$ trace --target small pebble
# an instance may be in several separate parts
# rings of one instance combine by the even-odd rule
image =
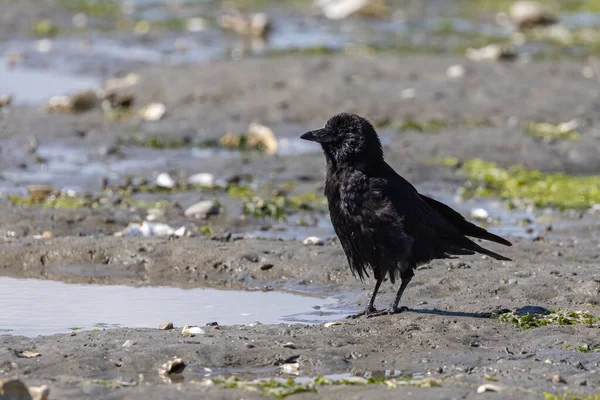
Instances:
[[[512,278],[514,279],[509,279],[508,284],[510,285],[514,285],[518,283],[517,279],[516,279]]]
[[[200,335],[205,334],[205,331],[199,327],[194,325],[186,325],[182,330],[181,335],[184,337],[193,337],[196,335]]]
[[[131,347],[135,344],[132,340],[127,340],[123,343],[122,347],[126,348]]]
[[[415,89],[410,88],[406,88],[408,89],[405,89],[400,92],[400,96],[404,99],[411,99],[416,97],[416,93]]]
[[[73,16],[72,21],[74,27],[79,28],[84,28],[88,25],[88,20],[87,16],[83,13],[78,13]]]
[[[531,28],[537,25],[549,25],[557,22],[558,18],[556,15],[546,8],[540,3],[536,1],[517,1],[510,6],[509,13],[510,17],[515,25],[516,25],[521,29],[526,29]]]
[[[141,116],[144,120],[149,121],[157,121],[163,118],[166,112],[166,106],[161,103],[151,103],[144,108],[141,112]]]
[[[45,231],[40,235],[33,235],[33,238],[36,239],[45,239],[52,238],[53,236],[52,232],[46,231]]]
[[[501,392],[503,391],[503,387],[493,384],[483,384],[483,385],[478,386],[477,393],[494,392]]]
[[[455,79],[460,78],[464,76],[466,71],[463,65],[457,64],[458,65],[453,65],[448,68],[446,72],[447,76],[452,79]]]
[[[219,208],[214,201],[210,200],[205,200],[194,204],[189,207],[183,212],[186,217],[193,217],[197,218],[204,217],[211,215],[217,215],[219,212]]]
[[[590,79],[594,78],[595,72],[592,66],[587,65],[582,68],[582,75],[586,78]]]
[[[41,353],[29,351],[22,351],[17,354],[17,357],[22,358],[33,358],[40,357],[41,355]]]
[[[297,362],[295,363],[286,363],[281,366],[281,370],[282,372],[287,374],[298,375],[299,373],[299,363]]]
[[[43,53],[47,53],[51,51],[53,46],[53,41],[50,39],[45,38],[43,39],[38,40],[37,44],[37,48],[38,52]]]
[[[196,17],[187,20],[186,27],[188,31],[193,32],[199,32],[205,29],[206,25],[206,23],[204,19]]]
[[[50,388],[46,385],[41,385],[43,386],[35,387],[29,387],[29,391],[32,398],[32,400],[48,400],[49,398]]]
[[[220,17],[220,24],[222,28],[230,30],[242,35],[251,35],[257,37],[264,37],[270,31],[270,21],[268,15],[264,13],[255,13],[248,16],[234,10],[229,10]]]
[[[185,226],[182,226],[174,231],[172,235],[176,237],[182,237],[186,234],[186,230]]]
[[[478,220],[487,220],[488,217],[489,219],[489,215],[488,211],[482,208],[476,208],[471,211],[471,217]]]
[[[474,61],[482,61],[489,60],[493,61],[504,60],[508,60],[516,58],[516,54],[512,48],[506,47],[501,46],[497,44],[490,44],[490,45],[483,47],[479,49],[473,48],[468,48],[466,52],[466,57]]]
[[[141,36],[144,35],[148,34],[150,30],[150,25],[149,21],[145,20],[141,20],[136,23],[133,29],[134,33]]]
[[[48,400],[50,389],[46,384],[39,387],[27,387],[21,380],[14,378],[5,378],[0,380],[0,399],[13,400]]]
[[[11,95],[1,95],[0,98],[0,109],[7,106],[11,104],[13,100],[13,96]]]
[[[311,236],[304,239],[303,243],[306,245],[316,245],[321,246],[325,243],[324,242],[321,238],[315,236]]]
[[[198,173],[193,175],[188,178],[188,183],[192,185],[195,185],[203,187],[211,187],[215,185],[215,176],[209,173]]]
[[[282,347],[287,348],[293,349],[297,349],[297,345],[296,347],[295,343],[291,342],[288,342],[284,344],[283,343]]]
[[[554,374],[551,379],[552,383],[557,384],[562,383],[566,383],[566,381],[558,374]]]
[[[172,360],[167,362],[168,363],[163,364],[159,370],[160,375],[171,374],[177,374],[183,372],[186,366],[185,362],[180,358],[176,358]]]
[[[258,148],[263,149],[266,154],[276,154],[278,147],[278,142],[276,137],[273,131],[269,127],[256,123],[251,123],[248,128],[247,140],[248,145],[252,148]]]
[[[158,329],[161,330],[170,330],[174,328],[174,327],[172,322],[164,322],[160,324]]]
[[[156,185],[161,187],[168,188],[173,188],[175,185],[175,180],[167,173],[162,173],[157,176],[156,181]]]

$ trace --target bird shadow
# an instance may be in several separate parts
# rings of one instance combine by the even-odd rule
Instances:
[[[418,313],[419,314],[436,315],[448,317],[458,317],[481,318],[486,318],[488,319],[512,311],[509,309],[497,309],[492,311],[482,312],[468,312],[450,311],[435,309],[409,309],[404,312]],[[549,313],[549,311],[543,307],[532,305],[527,305],[513,310],[519,315],[524,315],[528,314],[539,315],[544,315]]]
[[[449,311],[434,309],[408,309],[406,312],[421,314],[434,315],[449,317],[458,317],[481,318],[492,318],[493,315],[497,315],[500,311],[486,312],[467,312]]]

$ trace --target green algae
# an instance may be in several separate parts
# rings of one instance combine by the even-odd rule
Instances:
[[[325,198],[313,192],[303,194],[290,197],[280,188],[265,196],[260,195],[248,185],[230,184],[227,190],[230,197],[243,200],[242,210],[245,215],[251,215],[257,217],[268,218],[272,218],[280,220],[286,220],[286,215],[294,212],[297,210],[304,210],[323,209],[326,204]],[[284,181],[283,186],[286,188],[290,185]]]
[[[447,128],[448,127],[448,123],[440,119],[434,119],[423,120],[425,121],[407,120],[396,127],[397,130],[402,131],[417,131],[423,133],[434,133]]]
[[[554,394],[546,392],[543,392],[544,399],[551,400],[600,400],[600,392],[592,394],[567,393]]]
[[[600,352],[600,346],[596,345],[584,344],[582,345],[578,345],[577,347],[578,351],[585,353],[596,352]]]
[[[527,134],[534,137],[540,138],[549,142],[559,140],[577,140],[581,138],[581,135],[573,128],[568,124],[552,124],[544,122],[530,122],[527,127]]]
[[[528,314],[522,315],[512,311],[500,314],[495,316],[499,321],[515,325],[523,329],[529,329],[552,325],[561,325],[592,324],[596,322],[600,322],[600,318],[596,317],[585,311],[555,310],[545,315],[535,314]]]
[[[538,2],[548,9],[556,12],[569,13],[582,13],[580,12],[596,13],[600,12],[600,0],[565,0],[561,1],[549,0],[538,0]],[[464,4],[471,9],[476,9],[482,11],[491,11],[495,12],[500,11],[508,11],[511,5],[516,2],[513,0],[469,0]]]
[[[292,207],[298,209],[310,209],[321,208],[325,206],[327,202],[324,196],[321,196],[314,192],[309,192],[304,194],[295,196],[289,198],[288,204]]]
[[[512,201],[518,201],[532,204],[538,207],[555,207],[561,209],[584,209],[600,203],[600,176],[572,176],[561,173],[544,173],[539,171],[527,169],[521,166],[514,166],[507,168],[503,168],[494,163],[478,159],[474,159],[463,162],[460,168],[471,181],[472,185],[463,188],[462,195],[467,196],[498,197]],[[448,164],[454,163],[456,159],[449,159]]]
[[[115,108],[111,108],[104,111],[104,116],[107,121],[116,122],[120,122],[125,121],[133,117],[135,114],[130,107],[117,107]]]
[[[203,226],[199,228],[199,233],[206,236],[208,235],[212,235],[213,233],[213,231],[211,227],[209,226]]]
[[[119,145],[147,148],[160,150],[190,148],[215,149],[222,149],[250,153],[266,153],[267,149],[264,143],[253,141],[248,139],[248,135],[242,134],[227,134],[218,139],[196,140],[190,136],[175,137],[171,137],[164,135],[156,136],[140,137],[132,136],[134,137],[123,138],[118,140]]]
[[[147,137],[137,137],[119,138],[117,141],[117,145],[140,147],[155,149],[175,149],[193,147],[194,145],[191,137],[187,136],[180,137],[158,136],[151,136]]]
[[[56,208],[77,208],[89,206],[93,204],[87,199],[83,198],[60,193],[61,194],[49,196],[42,200],[40,200],[30,197],[22,197],[14,195],[9,195],[8,199],[14,206],[29,207]]]
[[[51,36],[55,36],[59,33],[59,29],[57,25],[50,19],[45,18],[37,21],[32,28],[32,32],[37,36],[41,36],[46,37]]]
[[[276,398],[284,398],[291,395],[299,393],[317,393],[319,388],[326,386],[352,386],[383,385],[391,389],[401,386],[432,387],[440,386],[439,381],[431,378],[422,378],[416,379],[407,375],[403,375],[399,377],[389,378],[374,378],[352,377],[343,379],[335,380],[320,376],[307,382],[299,382],[291,378],[284,380],[276,380],[274,379],[266,380],[244,381],[234,377],[225,378],[219,377],[211,379],[207,378],[199,383],[206,385],[216,385],[222,388],[227,388],[240,389]]]
[[[442,47],[425,45],[418,46],[407,43],[399,43],[390,45],[350,45],[343,47],[332,47],[320,45],[267,51],[266,55],[272,57],[278,57],[291,55],[300,56],[319,56],[339,54],[354,55],[384,54],[399,55],[426,54],[433,55],[437,55],[450,52]]]
[[[274,196],[266,198],[255,196],[250,198],[244,199],[242,210],[245,215],[250,215],[263,218],[272,218],[278,220],[285,220],[285,213],[286,215],[285,206],[286,206],[285,197],[281,196]]]
[[[138,200],[131,197],[131,192],[122,191],[117,198],[109,191],[105,191],[97,197],[87,196],[75,196],[64,193],[49,196],[42,200],[29,197],[22,197],[14,195],[9,195],[8,199],[13,206],[22,207],[32,207],[62,209],[89,208],[97,209],[109,204],[121,209],[139,208],[140,209],[161,208],[163,209],[171,207],[171,203],[164,201],[148,201]]]
[[[104,1],[90,0],[59,0],[60,6],[70,11],[83,13],[92,16],[115,16],[121,14],[121,6],[119,2],[111,0]]]

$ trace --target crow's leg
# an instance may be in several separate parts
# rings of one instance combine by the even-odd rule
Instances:
[[[396,296],[394,300],[386,310],[384,310],[369,314],[368,317],[380,316],[381,315],[400,313],[409,309],[406,307],[402,307],[398,308],[398,305],[404,292],[414,275],[413,267],[409,267],[402,270],[400,274],[401,278],[401,284],[397,292]]]
[[[406,306],[398,308],[399,303],[404,292],[414,275],[414,272],[412,268],[409,269],[401,272],[401,277],[402,281],[395,298],[388,308],[388,313],[395,313],[405,311],[409,310]]]
[[[374,289],[370,300],[367,306],[364,311],[360,312],[360,313],[348,316],[347,318],[354,319],[364,315],[369,316],[378,313],[374,306],[375,299],[378,292],[381,284],[383,280],[383,278],[377,278],[376,284]]]

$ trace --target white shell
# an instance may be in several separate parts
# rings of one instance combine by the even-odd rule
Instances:
[[[161,187],[169,188],[173,188],[175,185],[175,180],[167,173],[162,173],[157,176],[156,180],[156,184]]]
[[[304,239],[303,243],[306,245],[323,245],[324,243],[324,241],[320,238],[315,236],[311,236]]]

